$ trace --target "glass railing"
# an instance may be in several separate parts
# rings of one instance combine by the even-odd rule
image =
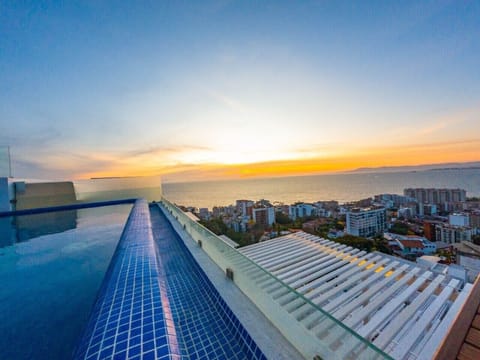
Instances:
[[[149,177],[137,177],[115,178],[105,178],[82,180],[74,181],[74,184],[77,200],[82,202],[103,201],[123,199],[134,198],[143,198],[150,202],[160,200],[162,192],[161,183],[161,178],[158,176],[151,176]]]
[[[10,196],[13,204],[13,210],[24,210],[36,208],[45,208],[59,206],[72,205],[84,203],[117,201],[119,200],[145,198],[148,201],[156,201],[160,200],[162,191],[160,177],[133,177],[129,178],[110,178],[79,180],[74,181],[36,180],[11,179],[13,192]]]
[[[306,359],[392,359],[375,346],[316,305],[307,298],[246,257],[242,253],[226,244],[222,239],[189,217],[180,209],[166,199],[162,198],[163,205],[196,242],[200,242],[203,249],[215,263],[225,271],[229,268],[233,273],[233,280],[245,295],[249,297],[282,334],[289,340]],[[299,321],[269,294],[261,285],[267,283],[270,287],[275,286],[289,296],[290,304],[296,304],[307,313],[315,315],[316,326],[314,328],[305,326]]]
[[[10,155],[10,151],[8,146],[0,146],[0,177],[11,177],[11,168]]]

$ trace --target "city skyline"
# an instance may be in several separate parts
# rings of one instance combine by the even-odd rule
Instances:
[[[0,91],[0,145],[11,146],[14,176],[38,178],[81,178],[111,176],[163,175],[172,180],[185,178],[207,180],[264,176],[299,175],[352,170],[357,168],[479,161],[480,75],[476,68],[480,62],[479,26],[480,6],[477,2],[361,2],[306,2],[299,4],[284,2],[264,2],[257,4],[229,1],[211,1],[200,4],[148,3],[125,5],[110,3],[61,4],[42,2],[1,4],[0,10],[0,76],[4,85]]]

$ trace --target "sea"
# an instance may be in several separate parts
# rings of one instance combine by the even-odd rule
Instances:
[[[166,183],[162,184],[163,195],[171,201],[183,206],[203,207],[224,206],[235,203],[236,199],[246,199],[255,200],[266,199],[272,202],[281,202],[285,204],[290,204],[298,201],[309,202],[335,200],[341,203],[363,199],[384,193],[403,194],[403,189],[411,187],[440,188],[459,188],[467,190],[467,197],[480,197],[480,169],[475,168],[467,169],[446,169],[400,172],[336,174],[253,179],[213,181],[175,183]]]

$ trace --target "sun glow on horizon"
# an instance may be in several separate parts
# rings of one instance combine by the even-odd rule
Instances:
[[[188,158],[190,151],[193,155],[196,150],[191,149],[185,152],[178,150],[184,156],[185,162],[174,160],[175,156],[171,153],[168,154],[169,160],[164,159],[160,150],[123,158],[119,160],[112,157],[98,156],[108,160],[109,166],[104,168],[100,171],[79,173],[77,176],[81,178],[121,176],[145,176],[162,175],[169,179],[190,181],[263,177],[270,177],[345,172],[365,167],[402,166],[413,166],[418,165],[479,161],[478,150],[480,146],[480,141],[471,140],[466,142],[457,143],[425,144],[407,147],[357,148],[350,153],[340,153],[329,156],[295,157],[293,152],[290,159],[276,159],[263,161],[230,163],[213,162],[206,162],[204,156],[199,156],[200,161],[194,162],[195,157]]]

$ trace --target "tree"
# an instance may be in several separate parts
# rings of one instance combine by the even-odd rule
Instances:
[[[473,235],[472,238],[472,242],[477,245],[480,245],[480,235]]]
[[[218,218],[213,218],[215,219],[207,220],[202,220],[201,219],[200,224],[204,226],[217,235],[221,235],[226,233],[228,229],[226,225],[222,220]]]
[[[288,216],[281,212],[276,212],[275,217],[276,224],[277,223],[283,225],[291,224],[292,222],[290,218]]]
[[[397,234],[403,235],[407,235],[409,230],[409,226],[401,222],[395,222],[391,228],[390,227],[390,232]]]
[[[373,240],[373,246],[372,250],[381,252],[387,254],[392,255],[393,253],[393,251],[389,248],[388,243],[389,242],[382,237],[380,235],[379,237],[375,237]]]
[[[255,242],[258,242],[261,237],[264,233],[265,232],[265,228],[263,225],[256,223],[255,223],[251,229],[251,233],[254,237]]]
[[[345,223],[340,221],[337,219],[335,219],[334,222],[334,226],[336,230],[344,230],[345,227]]]
[[[351,235],[346,235],[344,236],[336,239],[335,241],[340,243],[360,249],[369,252],[371,252],[373,247],[373,241],[370,240],[362,237],[359,237]]]

